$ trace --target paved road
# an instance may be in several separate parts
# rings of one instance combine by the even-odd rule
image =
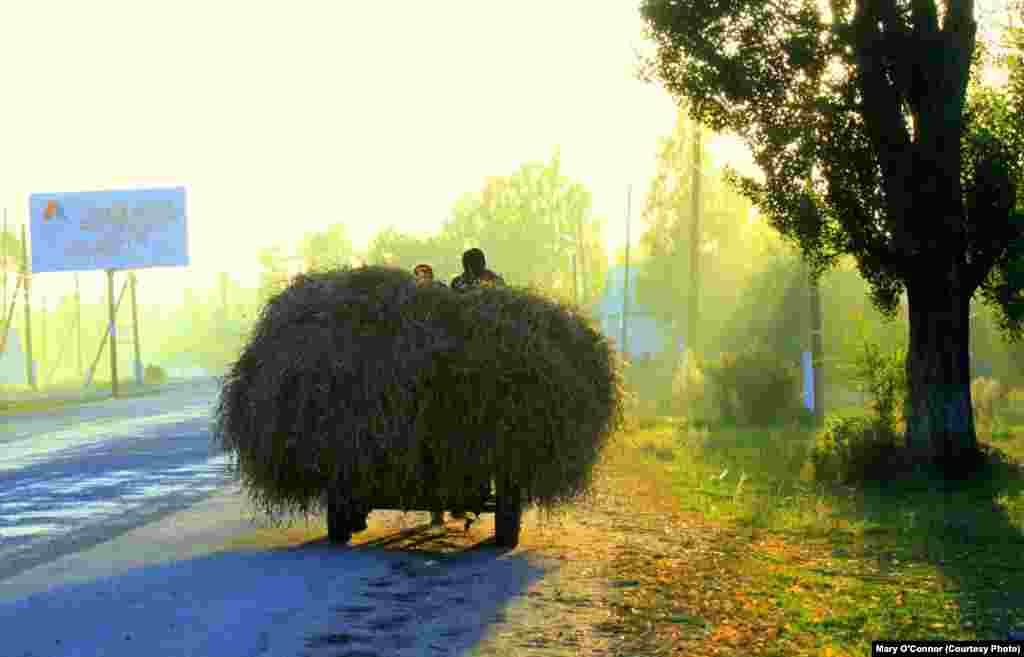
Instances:
[[[526,604],[525,592],[545,571],[528,558],[498,550],[470,550],[460,554],[425,554],[370,545],[341,549],[322,540],[283,550],[225,547],[231,540],[254,535],[250,505],[225,471],[226,459],[211,452],[209,425],[218,385],[209,381],[154,397],[106,401],[44,415],[0,419],[0,656],[36,657],[217,655],[222,657],[364,655],[370,657],[466,656],[514,600]],[[434,532],[434,539],[450,547],[447,534]],[[384,522],[375,512],[370,521],[378,531]],[[429,514],[420,514],[424,532]]]
[[[170,387],[162,395],[138,398],[112,399],[40,413],[0,417],[0,581],[73,552],[81,551],[193,505],[230,484],[227,457],[213,450],[210,437],[211,412],[219,390],[217,380],[210,378]]]

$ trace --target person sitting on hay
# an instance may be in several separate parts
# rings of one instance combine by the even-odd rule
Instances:
[[[416,266],[413,272],[416,279],[416,285],[419,287],[447,287],[443,282],[435,280],[433,269],[430,265],[424,263]]]
[[[505,287],[505,282],[503,278],[487,268],[485,256],[480,248],[473,248],[464,252],[462,258],[464,273],[454,278],[450,287],[457,292],[466,292],[476,288]]]

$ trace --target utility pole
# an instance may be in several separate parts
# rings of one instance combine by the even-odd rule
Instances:
[[[116,310],[114,298],[114,269],[107,269],[108,308],[110,359],[110,368],[112,380],[112,397],[118,398],[117,346],[116,315]]]
[[[630,228],[631,206],[631,184],[627,188],[626,226],[625,269],[622,311],[621,340],[621,351],[624,357],[628,357],[628,329],[629,295],[630,253]]]
[[[227,327],[228,313],[228,297],[229,277],[227,272],[221,272],[219,276],[222,325],[225,329]]]
[[[8,245],[7,222],[7,211],[4,207],[2,234],[0,234],[0,257],[2,257],[3,267],[2,300],[2,312],[0,312],[0,316],[6,317],[7,303],[8,275]]]
[[[40,316],[40,331],[41,335],[40,340],[41,344],[39,364],[39,374],[45,373],[47,366],[47,333],[46,326],[47,310],[46,297],[44,294],[41,298],[42,306]],[[40,385],[45,385],[45,381],[40,381]]]
[[[33,360],[32,355],[31,326],[30,279],[27,246],[26,228],[24,223],[21,228],[22,256],[21,268],[24,285],[25,307],[24,318],[26,354],[26,368],[27,380],[34,390],[38,390],[38,383],[34,374]]]
[[[815,421],[819,426],[824,424],[824,367],[822,321],[820,287],[818,278],[812,276],[809,281],[811,321],[811,338],[814,408]]]
[[[696,120],[691,119],[692,129],[691,217],[690,234],[690,286],[687,316],[688,322],[686,340],[694,354],[698,353],[699,296],[700,286],[700,220],[702,159],[701,126]]]
[[[815,421],[819,426],[823,425],[825,413],[824,384],[823,323],[821,306],[820,283],[819,278],[811,273],[809,265],[805,260],[805,271],[807,275],[810,317],[810,339],[813,411]],[[813,188],[812,176],[808,174],[806,182],[807,190],[807,198],[815,212],[820,211],[812,196]]]
[[[573,290],[574,303],[578,305],[580,301],[578,281],[577,262],[577,253],[573,252],[572,257]]]
[[[80,378],[83,376],[82,361],[81,322],[81,305],[79,281],[79,273],[75,271],[75,291],[76,313],[77,353],[78,374]]]
[[[586,245],[583,236],[583,218],[581,212],[577,217],[577,233],[576,237],[580,274],[581,299],[584,304],[588,302],[588,295],[585,252]]]

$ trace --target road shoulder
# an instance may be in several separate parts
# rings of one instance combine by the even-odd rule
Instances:
[[[166,516],[157,521],[129,531],[113,539],[77,553],[66,555],[18,574],[1,582],[0,604],[59,587],[72,586],[104,578],[120,576],[136,569],[204,556],[221,550],[231,540],[248,534],[262,526],[252,520],[251,506],[237,485],[232,485],[183,510]]]

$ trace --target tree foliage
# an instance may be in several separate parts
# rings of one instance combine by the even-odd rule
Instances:
[[[556,152],[548,163],[528,162],[510,175],[488,178],[480,192],[465,195],[458,200],[441,233],[445,243],[467,248],[474,246],[482,248],[494,270],[500,272],[510,284],[532,284],[547,290],[572,291],[571,258],[579,241],[587,271],[587,289],[597,274],[602,277],[608,265],[601,261],[596,245],[600,240],[600,225],[591,218],[591,195],[582,184],[571,181],[561,173],[560,155]]]
[[[304,269],[315,270],[341,267],[349,264],[349,259],[354,253],[352,243],[348,236],[345,224],[339,222],[327,226],[324,230],[307,233],[300,242],[298,249],[298,255],[304,260]]]
[[[672,94],[688,99],[692,114],[715,129],[738,133],[752,149],[766,181],[730,175],[784,236],[800,244],[816,275],[833,265],[841,254],[855,254],[860,272],[871,284],[873,300],[892,314],[919,255],[930,249],[961,251],[971,283],[980,284],[993,269],[1015,260],[1020,211],[1011,213],[1013,188],[1020,189],[1024,105],[1019,78],[1005,95],[979,92],[967,101],[966,76],[953,74],[981,64],[983,51],[975,52],[975,24],[967,12],[973,3],[950,3],[941,28],[934,2],[832,0],[828,17],[815,2],[781,3],[750,0],[726,3],[647,0],[641,8],[658,55],[644,62],[644,76],[662,81]],[[950,217],[915,206],[915,192],[941,178],[935,168],[946,165],[914,145],[926,143],[946,126],[936,124],[927,106],[951,98],[964,106],[962,141],[938,147],[961,150],[967,216]],[[1007,324],[1019,325],[1020,317],[1004,292],[1000,300],[1007,311]],[[939,240],[937,228],[959,239]],[[941,120],[954,123],[962,119],[958,112]]]
[[[681,108],[673,132],[660,142],[655,173],[641,217],[646,229],[639,240],[647,259],[637,282],[637,300],[665,322],[680,329],[684,326],[688,303],[691,243],[693,173],[693,150],[694,126]],[[737,299],[737,292],[772,248],[781,246],[774,232],[751,215],[751,202],[728,185],[719,171],[704,156],[699,210],[701,267],[701,335],[715,336]],[[704,345],[712,344],[713,339],[702,339]]]
[[[422,236],[403,233],[391,226],[377,233],[371,242],[368,251],[368,258],[371,263],[386,263],[411,271],[417,264],[426,263],[433,267],[436,279],[445,281],[461,272],[461,259],[462,249],[451,239],[443,235]]]
[[[279,243],[260,249],[257,255],[257,259],[260,266],[258,293],[258,302],[260,306],[287,283],[289,268],[288,262],[289,256],[287,246]]]
[[[784,236],[798,244],[815,277],[833,266],[843,254],[852,254],[878,308],[891,316],[898,308],[901,292],[908,292],[909,342],[906,365],[909,403],[906,443],[912,452],[925,454],[958,479],[980,462],[970,398],[969,302],[978,290],[1000,308],[1008,333],[1019,336],[1024,319],[1024,214],[1019,195],[1024,169],[1024,90],[1017,75],[1006,93],[986,93],[970,85],[984,62],[985,48],[978,48],[973,0],[944,0],[941,12],[935,0],[831,0],[826,8],[811,0],[786,3],[771,1],[645,0],[641,10],[658,54],[647,62],[648,77],[662,81],[672,94],[688,100],[691,115],[715,129],[735,131],[746,141],[764,175],[764,181],[732,174],[732,180]]]

